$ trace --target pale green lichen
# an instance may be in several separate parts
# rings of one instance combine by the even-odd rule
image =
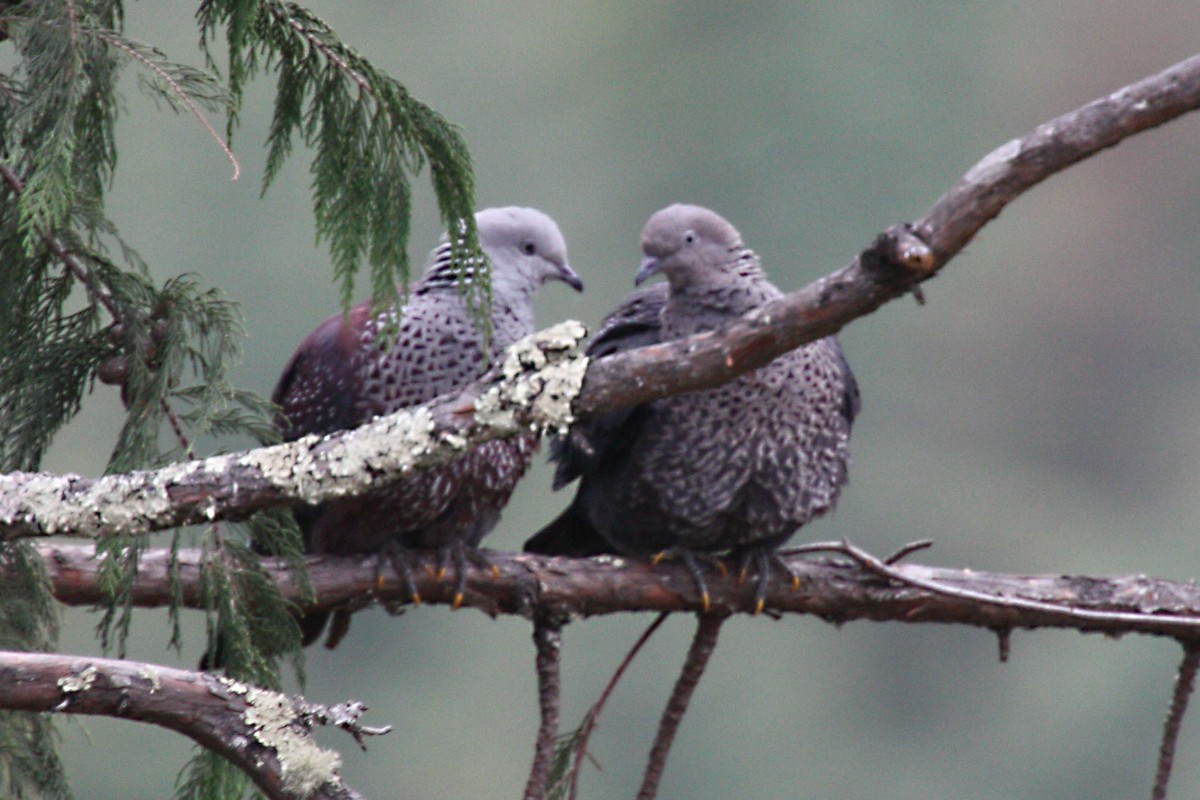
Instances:
[[[243,717],[255,740],[274,751],[279,761],[284,789],[302,798],[307,797],[323,786],[337,783],[342,758],[336,752],[318,747],[305,728],[298,723],[296,710],[288,697],[282,694],[250,687],[244,694],[248,705]]]
[[[210,685],[211,691],[215,694],[221,694],[217,690],[218,687],[231,694],[244,695],[248,692],[250,688],[247,684],[222,676],[215,676],[216,686]]]
[[[41,535],[70,535],[94,537],[114,533],[142,533],[156,526],[156,522],[169,514],[173,506],[167,490],[191,472],[200,469],[218,472],[224,467],[223,457],[176,465],[151,472],[136,472],[90,479],[71,474],[58,476],[44,474],[14,473],[0,477],[0,526],[34,523]]]
[[[179,468],[157,473],[133,473],[127,476],[111,476],[98,480],[83,500],[82,508],[95,508],[97,524],[96,534],[112,531],[139,533],[146,529],[146,520],[168,513],[172,505],[167,493],[167,487],[176,482]]]
[[[143,664],[139,670],[138,675],[142,678],[150,683],[150,693],[153,694],[161,688],[161,674],[158,668],[153,665],[147,664]]]
[[[21,473],[14,473],[0,476],[0,525],[15,525],[27,518],[35,519],[45,533],[57,533],[61,523],[60,516],[67,512],[62,500],[65,493],[69,491],[73,482],[82,479],[76,475],[57,476]]]
[[[410,470],[434,445],[435,424],[432,414],[427,408],[419,407],[378,418],[369,425],[346,438],[327,460],[330,473],[336,476],[355,476],[361,471],[360,464],[365,464],[370,470],[392,472]]]
[[[264,479],[277,486],[294,486],[299,497],[307,499],[320,487],[320,480],[314,468],[315,460],[311,454],[311,449],[320,442],[322,437],[312,434],[282,445],[252,451],[241,456],[238,460],[239,466],[258,470]]]
[[[581,390],[589,359],[577,352],[578,343],[587,333],[579,321],[569,320],[518,341],[506,350],[501,370],[504,380],[475,400],[476,418],[483,425],[505,431],[517,429],[516,413],[518,409],[529,409],[532,413],[534,430],[564,433],[574,420],[572,405]]]
[[[72,675],[62,677],[58,679],[57,684],[60,689],[63,693],[73,693],[86,691],[91,688],[98,674],[97,668],[92,664],[82,670]]]
[[[454,449],[459,450],[465,449],[468,443],[466,438],[458,434],[451,432],[443,432],[441,435],[441,441],[448,446]]]
[[[322,438],[315,436],[234,456],[220,455],[167,467],[156,471],[107,476],[93,480],[74,475],[16,473],[0,476],[0,528],[34,526],[41,535],[67,534],[94,537],[116,533],[139,534],[158,528],[175,517],[169,490],[198,476],[221,475],[240,468],[256,470],[262,477],[301,501],[314,502],[328,497],[361,492],[377,473],[405,473],[439,448],[463,449],[468,442],[455,432],[436,436],[433,415],[424,407],[383,416],[370,425],[326,443],[319,464],[312,451]],[[578,321],[568,321],[518,341],[506,351],[501,370],[504,380],[476,401],[476,418],[481,424],[500,432],[515,432],[517,409],[530,409],[533,430],[564,432],[573,421],[572,406],[581,389],[589,360],[576,351],[586,331]],[[214,495],[199,509],[209,520],[217,517],[220,503]]]
[[[295,496],[310,503],[317,500],[317,491],[325,498],[362,491],[374,472],[401,472],[411,469],[434,445],[434,420],[427,408],[415,408],[380,417],[369,425],[342,436],[339,441],[329,443],[319,464],[310,451],[322,441],[321,437],[308,436],[289,444],[252,452],[241,457],[239,464],[257,469],[267,481],[282,487],[295,488]]]

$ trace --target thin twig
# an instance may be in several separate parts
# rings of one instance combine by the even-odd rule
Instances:
[[[1190,698],[1193,692],[1197,670],[1200,665],[1200,642],[1183,642],[1184,656],[1179,669],[1169,713],[1165,723],[1160,747],[1158,766],[1151,796],[1152,800],[1166,800],[1178,737]]]
[[[580,729],[576,745],[576,754],[570,773],[569,800],[574,800],[577,796],[578,781],[581,773],[583,760],[588,757],[587,747],[591,734],[597,725],[604,707],[620,679],[643,647],[668,617],[668,613],[664,612],[658,615],[640,636],[628,652],[612,676],[594,705],[590,708]]]
[[[192,447],[191,441],[183,427],[182,422],[174,410],[165,399],[160,401],[160,406],[167,418],[173,431],[183,450],[187,460],[194,460],[196,457]]]
[[[212,139],[216,142],[233,166],[233,175],[231,179],[235,181],[240,177],[241,169],[240,163],[227,143],[184,89],[161,67],[117,37],[105,31],[99,30],[93,32],[98,38],[119,49],[158,75],[170,88],[201,124]]]
[[[933,541],[929,539],[924,539],[908,543],[883,560],[886,565],[893,565],[906,558],[913,553],[933,547]]]
[[[1147,614],[1101,610],[1084,609],[1015,597],[1007,597],[951,586],[935,581],[920,578],[907,574],[904,567],[890,567],[887,563],[847,541],[811,543],[788,549],[793,553],[818,552],[835,552],[847,555],[874,574],[902,584],[945,596],[973,602],[979,602],[1010,609],[1033,611],[1065,617],[1080,622],[1093,621],[1107,623],[1121,622],[1134,623],[1147,621]],[[1191,628],[1197,621],[1175,615],[1157,614],[1152,617],[1158,623],[1181,624]]]
[[[272,6],[271,10],[278,18],[282,17],[287,24],[303,37],[315,48],[347,74],[360,90],[373,95],[374,91],[368,81],[344,59],[335,52],[329,45],[313,34],[313,32],[301,24],[291,16],[283,15],[281,9],[277,6]]]
[[[998,659],[1000,663],[1007,663],[1009,659],[1011,650],[1011,639],[1012,629],[1007,627],[994,629],[997,637],[998,653]]]
[[[91,271],[73,254],[68,251],[59,238],[43,230],[39,230],[39,235],[48,248],[66,267],[85,288],[93,296],[100,302],[116,322],[123,323],[125,319],[108,289],[93,280]],[[195,457],[191,444],[177,416],[164,399],[159,402],[171,425],[189,460]],[[24,191],[24,183],[14,170],[6,165],[0,164],[0,174],[17,195]],[[237,163],[234,159],[236,180]],[[225,148],[231,158],[233,154]],[[122,46],[118,41],[113,43]]]
[[[65,4],[68,14],[69,25],[68,26],[71,49],[74,53],[78,51],[78,37],[79,25],[77,12],[73,0],[68,0]],[[75,64],[72,60],[72,68]]]
[[[113,717],[151,724],[181,733],[228,760],[252,779],[261,793],[272,800],[357,800],[360,796],[341,781],[336,754],[318,746],[311,735],[315,726],[333,724],[345,729],[361,744],[363,736],[385,734],[389,728],[364,727],[360,720],[365,707],[357,703],[328,707],[210,674],[182,670],[161,665],[75,655],[0,651],[0,708],[43,713],[52,712]]]
[[[539,706],[541,714],[541,721],[535,745],[535,752],[524,795],[525,800],[543,800],[546,795],[550,773],[553,766],[560,714],[561,678],[560,673],[562,616],[553,612],[538,612],[534,618],[533,638],[537,652],[536,661]]]
[[[637,800],[652,800],[656,795],[674,737],[686,711],[692,695],[716,646],[720,627],[728,616],[722,612],[699,614],[696,632],[679,677],[661,719],[659,729],[652,747],[642,785],[637,796]]]
[[[390,733],[394,726],[364,726],[360,720],[369,707],[355,700],[330,706],[298,703],[305,715],[312,718],[317,724],[324,725],[331,724],[348,732],[363,751],[367,751],[365,740],[367,736],[381,736]]]

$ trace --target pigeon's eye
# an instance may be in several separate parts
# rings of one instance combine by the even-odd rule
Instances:
[[[697,237],[694,231],[689,230],[685,232],[683,239],[685,245],[690,245],[696,243]]]
[[[536,245],[531,241],[525,241],[520,246],[521,252],[528,256],[534,255],[536,251]]]

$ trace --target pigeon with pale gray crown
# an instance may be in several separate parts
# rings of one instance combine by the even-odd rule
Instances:
[[[464,277],[445,236],[402,309],[375,314],[369,301],[324,321],[304,340],[285,369],[271,399],[280,407],[284,440],[354,428],[378,416],[416,406],[463,387],[482,376],[486,366],[483,337],[459,283],[475,279],[470,264]],[[537,447],[536,436],[527,434],[485,443],[439,467],[421,472],[368,494],[295,509],[307,552],[346,555],[424,548],[437,549],[441,574],[448,559],[456,566],[455,605],[461,603],[465,584],[465,561],[495,524]],[[491,265],[492,294],[490,356],[495,359],[506,347],[534,331],[533,296],[544,282],[557,279],[580,291],[583,283],[568,264],[565,240],[553,219],[531,208],[505,207],[482,210],[475,216],[480,244]],[[315,612],[301,620],[304,645],[320,637],[329,613]],[[339,614],[326,645],[332,648],[344,634],[350,615]],[[403,558],[393,558],[416,602],[420,602]]]
[[[688,566],[706,609],[710,598],[695,555],[731,553],[740,561],[743,577],[751,565],[757,568],[756,611],[763,609],[771,563],[780,563],[774,551],[807,522],[833,509],[847,477],[851,425],[860,408],[859,388],[836,339],[832,335],[784,355],[769,364],[715,388],[673,396],[581,422],[553,445],[552,458],[557,464],[555,489],[580,479],[571,506],[524,545],[527,552],[578,556],[613,553],[628,555],[674,554]],[[720,328],[782,294],[764,275],[758,259],[731,224],[708,208],[675,204],[652,215],[641,237],[645,258],[636,276],[637,285],[661,272],[667,283],[638,288],[606,319],[587,350],[595,358]]]

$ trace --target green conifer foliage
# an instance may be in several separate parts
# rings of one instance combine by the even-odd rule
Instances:
[[[295,148],[311,152],[313,206],[319,241],[327,243],[346,304],[354,296],[356,272],[367,264],[373,297],[380,306],[393,302],[408,279],[407,255],[412,177],[427,165],[443,217],[454,232],[461,264],[480,257],[473,222],[473,186],[469,151],[456,128],[340,40],[330,27],[299,5],[271,0],[204,0],[197,13],[206,62],[203,68],[173,62],[155,48],[123,36],[124,7],[118,0],[0,0],[0,50],[16,67],[0,77],[0,431],[0,471],[37,470],[55,433],[74,416],[97,381],[116,386],[128,411],[107,468],[115,473],[194,457],[225,435],[248,435],[266,443],[275,436],[271,406],[228,381],[243,335],[237,305],[194,275],[180,275],[159,283],[105,213],[104,200],[116,166],[117,82],[124,72],[132,72],[165,108],[194,116],[234,158],[206,114],[227,115],[226,139],[232,139],[247,82],[273,71],[277,89],[266,154],[264,193]],[[270,686],[278,685],[284,657],[299,670],[298,631],[286,605],[258,566],[258,551],[290,557],[304,580],[300,542],[289,514],[262,513],[243,526],[224,525],[172,536],[176,550],[182,535],[197,538],[207,555],[208,649],[228,674]],[[0,649],[47,650],[54,646],[57,612],[37,552],[25,542],[0,542],[0,572],[6,576],[0,599]],[[70,794],[54,751],[54,732],[45,716],[0,712],[0,796],[69,798]],[[131,621],[132,587],[144,538],[111,536],[96,542],[109,602],[97,627],[100,643],[122,656]],[[180,773],[179,798],[239,797],[249,784],[223,760],[202,752]],[[491,296],[486,280],[464,289],[481,312]],[[228,51],[227,64],[219,68],[209,49],[220,39]],[[172,645],[180,647],[179,607],[171,610]]]

